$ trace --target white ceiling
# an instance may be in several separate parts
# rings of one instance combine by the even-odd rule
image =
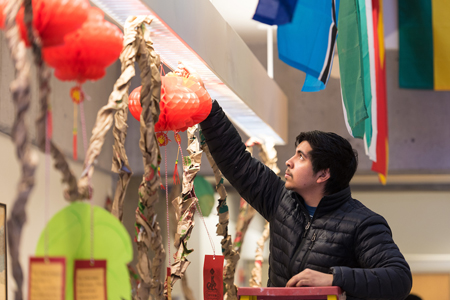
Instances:
[[[259,22],[253,20],[252,18],[255,12],[259,0],[210,0],[211,2],[224,18],[227,23],[236,31],[247,44],[262,43],[266,43],[267,35],[264,25]]]

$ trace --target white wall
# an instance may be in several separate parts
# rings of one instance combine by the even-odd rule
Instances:
[[[448,232],[450,228],[450,191],[400,191],[398,192],[354,192],[353,196],[362,202],[371,209],[385,217],[389,224],[392,230],[394,239],[410,265],[413,272],[445,272],[450,273],[450,236]]]
[[[0,187],[1,195],[0,202],[7,204],[8,218],[16,195],[16,188],[19,178],[20,167],[16,159],[15,148],[9,136],[13,124],[15,111],[9,86],[14,77],[14,69],[4,37],[4,33],[0,30]],[[55,143],[67,157],[70,165],[77,178],[81,175],[84,155],[81,126],[80,120],[78,124],[78,161],[72,160],[72,140],[73,106],[69,93],[71,88],[75,86],[75,82],[62,82],[53,77],[50,82],[51,92],[50,98],[53,114],[53,139]],[[27,221],[23,229],[21,241],[20,259],[24,273],[24,292],[26,297],[28,273],[28,258],[34,253],[37,242],[46,222],[44,218],[45,178],[44,156],[37,148],[33,147],[39,158],[39,164],[35,174],[35,185],[27,205]],[[84,102],[87,133],[87,140],[89,141],[98,110],[106,104],[114,84],[120,73],[120,66],[117,62],[108,68],[105,77],[96,82],[86,82],[82,87],[92,100]],[[104,206],[107,194],[111,194],[111,175],[109,171],[111,167],[113,138],[111,130],[105,138],[105,144],[99,157],[92,181],[94,189],[93,201],[95,205]],[[31,104],[26,120],[29,131],[29,140],[33,142],[35,135],[35,128],[34,124],[38,111],[38,91],[36,69],[33,64],[30,49],[27,57],[32,65],[30,74],[31,88]],[[68,204],[63,197],[63,187],[61,183],[61,176],[54,168],[51,161],[50,184],[50,194],[49,213],[50,217]],[[11,275],[11,269],[8,265],[8,290],[9,299],[13,299],[13,292],[16,288],[15,283]]]
[[[20,247],[20,261],[24,275],[24,291],[26,296],[28,273],[28,263],[29,257],[34,255],[38,240],[46,224],[45,215],[45,156],[35,147],[31,150],[39,156],[39,163],[35,175],[35,184],[26,207],[27,220],[23,228]],[[16,196],[16,189],[20,176],[20,166],[15,155],[15,148],[10,137],[0,133],[0,187],[1,195],[0,202],[7,205],[7,213],[8,219]],[[64,187],[60,184],[61,176],[59,172],[51,168],[50,177],[50,194],[48,214],[50,218],[60,210],[69,204],[63,197],[63,193]],[[103,207],[108,193],[110,192],[111,180],[111,175],[96,169],[92,181],[94,188],[93,203]],[[10,257],[8,257],[8,299],[13,299],[13,292],[17,288],[12,276],[10,262]],[[70,166],[78,177],[82,171],[82,164],[69,161]]]

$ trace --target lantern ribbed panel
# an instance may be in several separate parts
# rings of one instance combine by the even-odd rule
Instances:
[[[54,0],[32,0],[33,14],[33,27],[35,28],[41,39],[43,47],[46,47],[64,44],[64,36],[69,33],[81,27],[81,26],[88,16],[88,9],[90,6],[88,0],[72,0],[68,1]],[[24,7],[22,6],[19,11],[16,18],[22,38],[25,42],[27,46],[30,46],[27,33],[26,27],[23,20],[24,16]]]
[[[122,49],[123,39],[123,35],[118,27],[104,20],[102,10],[91,6],[88,11],[88,18],[81,28],[67,35],[64,40],[66,42],[60,46],[43,48],[43,52],[44,60],[51,66],[55,68],[55,75],[58,79],[66,81],[74,80],[80,83],[90,80],[96,80],[102,78],[105,74],[106,67],[113,63],[119,56]]]
[[[184,131],[188,128],[203,121],[208,116],[212,106],[211,98],[205,89],[196,82],[186,78],[168,75],[161,78],[161,90],[160,113],[159,120],[155,125],[155,132],[166,131]],[[139,100],[141,87],[138,87],[132,91],[129,97],[129,109],[134,118],[139,121],[142,108]]]

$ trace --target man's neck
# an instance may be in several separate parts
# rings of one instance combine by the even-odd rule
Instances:
[[[301,195],[304,200],[306,204],[312,207],[317,207],[324,196],[324,193],[321,191],[311,191],[307,193],[302,193]]]

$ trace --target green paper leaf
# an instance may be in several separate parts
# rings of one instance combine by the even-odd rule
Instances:
[[[91,255],[90,251],[91,247],[91,205],[84,202],[76,202],[69,205],[54,215],[41,234],[36,250],[36,256],[43,256],[45,247],[45,230],[48,230],[49,245],[48,246],[48,254],[51,256],[66,256],[66,300],[73,300],[73,283],[74,259],[90,259]],[[128,268],[127,265],[133,258],[132,246],[130,237],[126,229],[115,217],[105,210],[97,206],[93,206],[94,210],[94,259],[107,259],[107,293],[109,299],[121,299],[131,300],[131,288]]]
[[[203,176],[197,175],[194,180],[194,183],[195,193],[199,201],[200,208],[203,215],[203,216],[208,217],[210,214],[213,208],[215,203],[214,194],[214,189],[212,185],[208,182],[206,180]]]

